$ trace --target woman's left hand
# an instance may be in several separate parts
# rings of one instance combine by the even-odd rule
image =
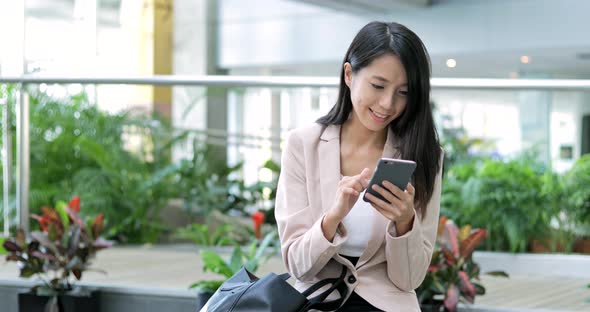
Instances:
[[[398,225],[403,225],[407,226],[412,224],[415,213],[414,202],[415,189],[411,183],[407,184],[405,192],[398,187],[388,181],[384,181],[382,186],[374,184],[372,188],[382,196],[390,203],[380,199],[370,193],[366,193],[366,197],[370,200],[373,207],[386,218],[394,222]]]

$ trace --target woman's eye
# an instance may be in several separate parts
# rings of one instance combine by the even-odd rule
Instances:
[[[379,89],[380,90],[384,89],[384,86],[382,86],[371,83],[371,84],[375,89]]]
[[[399,93],[399,94],[403,96],[407,96],[408,92],[407,90],[401,90],[397,92]]]

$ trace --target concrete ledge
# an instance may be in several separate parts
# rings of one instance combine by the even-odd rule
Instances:
[[[586,255],[572,254],[518,254],[494,252],[474,252],[474,261],[480,265],[482,273],[501,270],[511,275],[529,275],[556,276],[578,278],[586,278],[590,280],[590,256]]]
[[[176,290],[172,289],[168,290],[143,288],[111,287],[107,285],[84,283],[79,283],[80,286],[100,289],[100,312],[158,312],[163,311],[196,312],[196,294],[186,290]],[[0,280],[0,300],[1,304],[0,311],[5,312],[18,312],[18,293],[26,290],[35,285],[34,281],[24,280]]]

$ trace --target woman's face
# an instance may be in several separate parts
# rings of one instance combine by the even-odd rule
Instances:
[[[408,89],[405,69],[398,56],[389,53],[381,56],[375,59],[367,66],[353,73],[350,63],[344,63],[345,77],[345,81],[350,90],[350,94],[354,112],[352,118],[357,120],[368,129],[372,131],[380,131],[387,127],[389,123],[402,114],[407,104],[407,97]]]

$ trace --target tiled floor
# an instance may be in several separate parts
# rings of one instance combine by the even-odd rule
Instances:
[[[202,264],[198,255],[197,249],[191,246],[158,247],[143,246],[139,247],[117,247],[101,251],[94,263],[95,268],[109,272],[105,274],[91,271],[84,274],[83,278],[84,284],[91,284],[115,287],[128,287],[145,289],[151,292],[173,293],[190,296],[191,292],[187,290],[188,285],[200,279],[216,279],[216,274],[202,272]],[[590,311],[590,289],[585,287],[590,281],[584,279],[531,276],[512,276],[508,279],[483,276],[483,283],[487,290],[487,294],[476,299],[477,306],[486,307],[493,309],[505,308],[514,311],[549,311]],[[0,280],[17,279],[18,269],[14,263],[0,263]],[[282,261],[278,257],[274,257],[256,273],[261,276],[269,272],[284,272]]]

